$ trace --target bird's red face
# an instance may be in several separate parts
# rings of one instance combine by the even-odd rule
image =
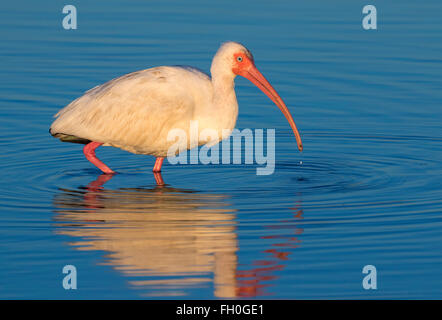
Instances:
[[[241,51],[234,54],[234,61],[232,71],[234,74],[242,76],[246,78],[256,85],[260,89],[277,105],[287,119],[293,131],[297,141],[298,148],[301,152],[303,149],[301,138],[294,121],[288,109],[283,101],[279,95],[266,79],[255,66],[253,58],[250,54]]]

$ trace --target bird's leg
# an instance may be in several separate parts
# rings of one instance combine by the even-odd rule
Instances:
[[[87,191],[84,195],[84,201],[85,205],[87,208],[96,209],[100,208],[100,202],[99,193],[103,192],[103,187],[104,183],[105,183],[113,177],[113,174],[102,174],[94,181],[89,183],[86,187]]]
[[[103,189],[103,185],[113,177],[113,175],[109,174],[101,174],[97,179],[89,183],[86,187],[87,190],[91,192],[97,192]]]
[[[83,149],[83,151],[86,158],[93,164],[100,169],[103,173],[109,174],[116,173],[112,170],[97,158],[95,154],[95,149],[101,145],[102,145],[102,143],[96,142],[89,142]]]
[[[156,160],[153,170],[154,175],[156,182],[158,186],[164,186],[164,182],[161,175],[161,170],[162,164],[164,160],[164,157],[157,157]]]
[[[163,164],[164,158],[165,157],[157,157],[156,160],[155,164],[153,168],[153,172],[161,172],[162,162]]]
[[[162,177],[161,172],[155,172],[153,173],[155,178],[155,179],[158,186],[160,186],[160,187],[165,185],[164,181]]]

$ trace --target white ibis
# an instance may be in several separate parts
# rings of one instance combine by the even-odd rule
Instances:
[[[95,149],[101,145],[116,147],[133,153],[152,155],[156,157],[153,172],[160,172],[163,161],[174,141],[168,141],[167,137],[170,130],[180,128],[188,132],[191,121],[197,121],[199,130],[210,129],[219,131],[226,130],[232,131],[235,126],[238,112],[238,106],[234,88],[234,80],[237,74],[247,78],[265,93],[279,108],[287,119],[295,135],[299,151],[303,149],[301,139],[292,116],[280,96],[255,66],[253,56],[247,48],[237,42],[227,42],[221,45],[214,58],[210,69],[212,77],[192,67],[174,66],[162,66],[130,73],[93,88],[55,114],[56,120],[51,124],[50,133],[62,141],[85,144],[83,151],[87,159],[105,173],[115,173],[95,156]],[[190,141],[192,135],[188,135],[188,147],[204,144],[208,141]]]

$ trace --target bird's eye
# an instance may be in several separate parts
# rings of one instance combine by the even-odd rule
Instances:
[[[237,59],[238,62],[242,62],[243,60],[244,59],[240,56],[238,56]]]

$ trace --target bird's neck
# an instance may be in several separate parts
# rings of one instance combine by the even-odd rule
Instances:
[[[215,75],[217,76],[212,76],[212,83],[214,91],[214,98],[213,96],[214,101],[221,101],[234,97],[236,100],[234,88],[235,86],[234,82],[234,78],[229,75]]]
[[[220,127],[219,129],[234,129],[238,113],[238,106],[235,92],[234,87],[234,78],[236,77],[229,74],[212,74],[213,97],[212,104],[211,117],[217,119],[217,122]]]
[[[232,99],[232,97],[236,100],[234,89],[234,80],[236,76],[228,65],[227,66],[224,58],[217,55],[213,59],[210,71],[211,73],[212,83],[214,91],[214,101],[222,101],[228,98]]]

